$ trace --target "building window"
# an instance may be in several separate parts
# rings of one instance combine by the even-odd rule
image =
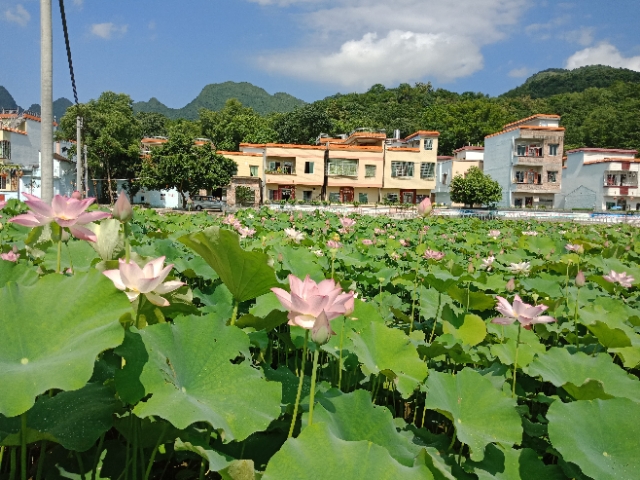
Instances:
[[[391,162],[391,177],[413,177],[414,173],[414,162]]]
[[[447,173],[443,173],[442,176],[442,184],[445,185],[447,184],[448,176],[448,174]]]
[[[330,192],[329,195],[329,201],[333,203],[340,203],[340,196],[339,192]]]
[[[358,162],[357,160],[343,159],[334,159],[329,161],[329,168],[328,175],[347,176],[352,176],[357,177]]]
[[[398,194],[394,193],[388,193],[386,198],[389,203],[397,203],[398,201]]]
[[[557,173],[559,172],[553,171],[549,171],[547,172],[548,176],[548,182],[552,183],[556,183],[557,181]]]
[[[368,194],[366,193],[359,193],[359,203],[364,204],[368,204]]]
[[[616,204],[615,202],[614,202],[606,202],[606,210],[610,210],[617,205]]]
[[[294,167],[294,163],[291,161],[270,161],[268,169],[270,173],[283,174],[294,174],[295,172]]]
[[[517,145],[517,156],[524,156],[526,155],[527,147],[526,145]]]
[[[279,191],[277,190],[272,190],[270,189],[268,193],[269,200],[274,201],[278,201],[279,199]]]
[[[558,149],[559,145],[557,144],[550,144],[549,147],[549,155],[554,156],[558,154]]]
[[[308,161],[306,162],[305,163],[305,168],[304,173],[307,174],[313,174],[314,172],[314,162],[310,162]]]
[[[433,150],[433,139],[424,139],[424,149],[427,150]]]
[[[2,140],[4,141],[0,141],[0,159],[9,160],[11,159],[11,145],[10,141],[6,140]]]
[[[253,177],[257,177],[258,175],[258,166],[250,166],[250,176]]]
[[[375,177],[376,175],[376,165],[365,165],[365,177],[368,178]]]
[[[425,179],[432,180],[435,178],[435,164],[433,163],[421,163],[420,175],[421,179]]]
[[[516,171],[515,178],[516,176],[516,183],[524,183],[524,180],[525,172],[521,171]]]
[[[517,208],[522,208],[522,198],[516,198],[514,201],[514,206]]]
[[[145,196],[141,196],[140,199],[141,197],[141,202],[145,202]]]
[[[303,191],[303,201],[308,202],[310,202],[312,199],[312,191]],[[307,163],[309,163],[308,161]]]
[[[162,193],[160,195],[160,200],[164,201],[166,198],[166,194]]]
[[[7,190],[8,177],[4,176],[0,176],[0,190]],[[9,179],[9,183],[10,185],[10,181]]]

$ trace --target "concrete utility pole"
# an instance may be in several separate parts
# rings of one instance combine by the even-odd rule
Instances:
[[[88,168],[88,151],[86,143],[84,146],[84,189],[83,195],[85,198],[89,196],[89,189]]]
[[[52,90],[53,84],[52,32],[52,7],[51,0],[40,0],[41,10],[41,144],[40,148],[41,154],[41,200],[50,203],[53,197],[53,94]]]
[[[82,134],[83,120],[81,116],[77,116],[77,128],[76,163],[77,170],[76,175],[76,190],[82,194],[84,191],[82,187],[83,181],[83,169],[82,152],[83,154],[82,145]]]

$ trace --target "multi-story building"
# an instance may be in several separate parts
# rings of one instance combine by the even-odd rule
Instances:
[[[638,181],[640,173],[640,159],[635,158],[638,152],[634,150],[587,148],[581,148],[568,151],[563,178],[562,188],[563,200],[560,206],[566,209],[623,210],[640,210],[640,192]]]
[[[294,199],[305,201],[326,200],[333,202],[371,204],[384,201],[414,204],[430,194],[435,185],[435,172],[438,132],[419,131],[404,139],[387,139],[385,132],[361,129],[333,139],[323,135],[318,138],[317,145],[270,144],[241,144],[240,149],[243,154],[261,153],[263,158],[263,169],[254,169],[262,174],[264,192],[262,196],[270,201]],[[224,152],[225,156],[241,162],[244,158],[236,158],[232,152]]]
[[[559,125],[560,119],[558,115],[538,114],[504,126],[503,131],[485,137],[484,171],[500,184],[503,190],[503,199],[498,205],[504,207],[552,207],[557,205],[560,200],[562,173],[562,163],[565,129]]]
[[[19,199],[23,191],[40,197],[41,179],[41,163],[40,152],[41,130],[41,120],[39,116],[31,112],[23,112],[2,110],[0,114],[0,201],[12,198]],[[54,194],[70,195],[75,189],[76,171],[75,161],[70,160],[64,155],[70,146],[68,142],[55,142],[53,152],[54,182],[53,186]]]
[[[449,206],[462,206],[461,204],[453,203],[450,197],[450,184],[454,177],[460,175],[466,176],[467,171],[472,167],[483,169],[484,147],[478,146],[465,146],[454,151],[454,156],[450,157],[438,157],[436,176],[436,185],[434,193],[431,194],[431,199],[434,203]]]

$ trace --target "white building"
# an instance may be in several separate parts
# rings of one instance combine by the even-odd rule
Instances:
[[[568,151],[563,178],[561,207],[567,209],[622,210],[640,210],[640,191],[638,187],[638,176],[640,172],[640,159],[635,158],[637,151],[633,150],[589,148],[581,148]]]
[[[478,146],[465,146],[454,151],[454,157],[438,157],[436,169],[436,185],[435,192],[432,196],[431,200],[437,204],[449,206],[461,206],[461,204],[452,203],[450,196],[450,185],[453,178],[458,175],[465,176],[467,171],[472,167],[477,167],[483,170],[484,151],[484,147]]]
[[[40,151],[41,129],[41,120],[39,116],[30,112],[2,111],[0,115],[0,200],[7,200],[12,198],[24,200],[20,195],[23,191],[40,197],[41,179],[41,160]],[[76,171],[75,161],[68,159],[65,155],[70,145],[66,142],[55,142],[53,159],[54,165],[54,194],[70,195],[75,189]]]
[[[524,207],[535,208],[556,206],[560,199],[562,180],[562,161],[564,142],[564,128],[559,126],[560,119],[558,115],[538,114],[504,126],[503,131],[485,137],[484,172],[489,175],[501,185],[503,190],[503,200],[497,204],[502,207]]]

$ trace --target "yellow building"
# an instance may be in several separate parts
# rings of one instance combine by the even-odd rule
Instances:
[[[307,202],[325,200],[337,203],[351,203],[372,204],[385,201],[414,204],[430,194],[435,187],[435,167],[437,159],[438,132],[420,131],[404,139],[387,139],[384,132],[361,129],[339,138],[319,137],[316,145],[270,144],[240,144],[240,150],[245,154],[263,154],[263,198],[273,201],[295,199]],[[240,162],[245,160],[226,151],[224,155]]]

